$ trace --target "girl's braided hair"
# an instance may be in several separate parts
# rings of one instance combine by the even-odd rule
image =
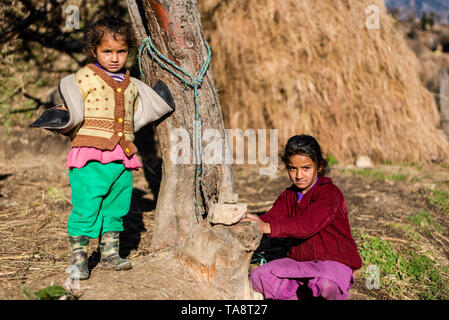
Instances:
[[[110,16],[106,16],[99,19],[86,30],[83,41],[83,53],[87,55],[90,59],[95,60],[94,54],[97,48],[100,44],[103,37],[107,34],[111,34],[115,40],[120,41],[124,41],[127,45],[129,49],[135,48],[137,44],[134,32],[130,24],[122,19],[117,17]]]
[[[321,148],[319,144],[315,138],[309,135],[296,135],[289,138],[285,147],[285,150],[281,158],[285,165],[288,166],[289,158],[294,155],[301,155],[309,157],[317,165],[318,175],[323,176],[327,174],[329,170],[327,162],[324,158],[322,154]]]

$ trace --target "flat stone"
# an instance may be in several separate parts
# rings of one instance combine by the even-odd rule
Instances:
[[[356,161],[356,167],[359,168],[365,168],[363,169],[373,168],[374,166],[371,160],[368,156],[364,155],[360,156],[359,156]]]
[[[236,223],[242,219],[244,215],[247,211],[247,203],[235,203],[231,204],[227,203],[214,203],[211,207],[208,214],[208,222],[214,224],[218,224],[231,225]]]

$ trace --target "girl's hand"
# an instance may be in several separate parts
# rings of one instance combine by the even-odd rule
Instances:
[[[269,223],[265,222],[262,220],[255,214],[246,213],[244,217],[242,218],[241,222],[249,222],[256,223],[257,229],[261,232],[266,234],[270,234],[271,232],[271,227]]]

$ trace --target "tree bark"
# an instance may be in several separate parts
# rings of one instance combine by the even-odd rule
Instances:
[[[249,297],[248,269],[252,254],[260,242],[261,235],[251,224],[213,225],[207,221],[209,206],[218,203],[223,203],[230,198],[235,198],[233,191],[233,165],[222,162],[217,164],[203,163],[204,194],[207,201],[198,202],[198,186],[195,181],[194,144],[194,122],[195,108],[193,90],[185,90],[184,84],[145,55],[142,59],[144,77],[149,85],[160,79],[167,83],[173,95],[176,105],[176,111],[156,125],[155,130],[160,146],[162,161],[162,178],[156,206],[155,221],[151,249],[157,250],[169,247],[176,251],[175,257],[187,266],[199,280],[206,280],[221,290],[226,298],[244,299]],[[132,22],[140,42],[149,35],[160,52],[193,75],[197,75],[207,56],[207,52],[200,17],[195,0],[141,0],[128,0],[128,6]],[[222,157],[228,145],[225,136],[223,117],[210,66],[198,91],[199,110],[202,120],[202,132],[211,128],[220,133]],[[176,164],[171,161],[170,154],[174,142],[170,140],[173,132],[180,128],[188,131],[191,160],[189,164]]]

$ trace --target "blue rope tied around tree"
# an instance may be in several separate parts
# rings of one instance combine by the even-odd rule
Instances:
[[[194,129],[196,169],[195,176],[195,186],[198,186],[202,197],[203,197],[208,208],[208,199],[203,190],[204,184],[202,177],[202,163],[201,128],[202,119],[199,112],[198,95],[198,89],[201,88],[203,78],[210,64],[211,56],[211,52],[209,44],[205,42],[208,54],[206,59],[202,67],[199,72],[197,78],[162,54],[154,45],[150,37],[143,40],[139,49],[138,58],[139,70],[141,75],[145,79],[144,73],[142,71],[142,56],[145,50],[150,54],[151,58],[155,61],[164,69],[180,80],[184,85],[184,91],[188,87],[192,88],[194,92],[195,116]],[[201,197],[197,197],[196,216],[197,222],[199,222],[199,212],[202,205]],[[194,195],[198,195],[196,191]]]

